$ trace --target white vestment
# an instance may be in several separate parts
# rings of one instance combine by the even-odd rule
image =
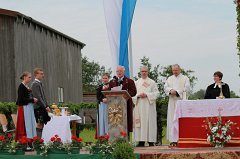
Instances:
[[[175,110],[176,106],[176,102],[179,100],[187,100],[190,89],[190,84],[189,79],[188,77],[181,74],[180,74],[177,76],[173,75],[168,78],[164,86],[164,90],[167,96],[169,96],[168,108],[167,121],[167,139],[171,142],[177,142],[171,134],[173,121],[174,117]],[[171,95],[170,96],[170,92],[172,89],[176,90],[179,96],[179,97]]]
[[[133,140],[135,141],[139,141],[156,142],[157,140],[157,119],[156,104],[156,100],[159,94],[158,88],[157,85],[152,79],[148,78],[144,79],[140,78],[135,82],[137,90],[137,93],[135,97],[133,97],[133,101],[135,105],[133,113]],[[148,96],[144,98],[138,98],[138,95],[142,93],[144,93]]]

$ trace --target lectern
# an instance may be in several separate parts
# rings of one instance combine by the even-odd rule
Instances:
[[[126,90],[122,90],[120,91],[102,91],[102,92],[107,98],[107,103],[108,109],[107,107],[108,121],[108,131],[110,138],[110,140],[114,140],[116,138],[120,136],[120,132],[128,132],[127,127],[127,100],[131,97],[127,91]]]

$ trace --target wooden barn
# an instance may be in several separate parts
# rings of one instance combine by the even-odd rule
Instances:
[[[49,103],[57,103],[62,100],[61,96],[63,96],[64,102],[69,102],[78,103],[82,101],[82,78],[81,55],[81,51],[85,44],[66,35],[52,28],[18,12],[2,9],[0,9],[0,102],[16,101],[17,88],[21,81],[19,78],[22,72],[27,71],[33,72],[34,68],[39,67],[44,69],[45,75],[45,79],[43,83],[46,91],[46,95]]]

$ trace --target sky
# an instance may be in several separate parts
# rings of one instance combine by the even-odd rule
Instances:
[[[239,57],[237,56],[236,41],[237,34],[236,31],[236,15],[235,6],[232,0],[138,0],[137,3],[133,20],[132,29],[133,57],[133,62],[134,74],[136,75],[139,70],[140,64],[140,59],[144,56],[149,57],[151,64],[165,66],[177,63],[185,69],[190,69],[195,71],[194,75],[198,78],[195,88],[195,90],[204,89],[213,82],[212,76],[215,71],[222,71],[224,75],[223,81],[229,84],[231,89],[240,95],[240,82],[238,74],[240,73],[239,64]],[[93,60],[107,67],[111,67],[110,58],[110,50],[106,28],[103,5],[103,0],[43,0],[39,1],[33,0],[0,0],[0,8],[18,11],[80,41],[87,45],[82,52],[91,60]]]

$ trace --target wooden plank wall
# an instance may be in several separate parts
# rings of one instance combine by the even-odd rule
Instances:
[[[10,17],[2,16],[0,14],[0,101],[15,101],[16,99],[16,92],[14,64],[14,45],[13,41],[14,33],[14,26],[13,28],[14,19]]]
[[[82,99],[82,89],[81,66],[81,47],[73,43],[67,39],[63,38],[58,35],[41,28],[31,23],[27,23],[15,22],[14,25],[15,34],[14,39],[15,57],[15,68],[17,77],[25,70],[33,72],[33,68],[39,67],[43,68],[45,72],[45,77],[44,84],[46,91],[47,98],[50,103],[54,102],[58,103],[58,87],[64,87],[64,102],[70,102],[79,103]]]

